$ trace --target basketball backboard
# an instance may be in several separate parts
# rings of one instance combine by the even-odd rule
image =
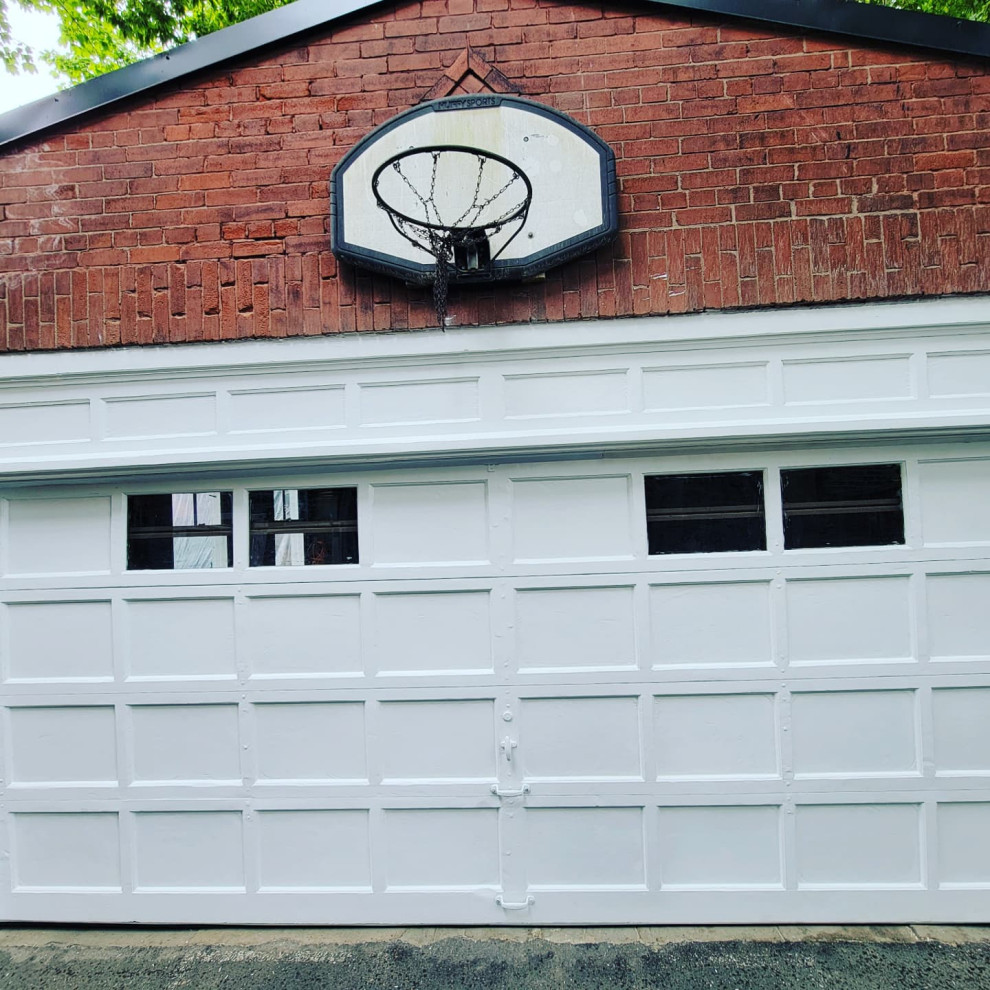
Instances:
[[[362,138],[337,165],[331,177],[332,248],[339,259],[416,283],[431,283],[438,275],[436,253],[448,252],[442,276],[453,283],[529,278],[611,241],[618,228],[614,153],[594,132],[563,113],[514,95],[453,96],[425,103],[402,113]],[[438,234],[455,230],[454,241],[439,243]]]

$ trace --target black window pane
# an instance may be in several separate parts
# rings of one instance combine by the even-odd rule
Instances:
[[[131,536],[128,541],[128,569],[135,570],[158,569],[175,569],[172,538],[145,538],[137,539]]]
[[[358,563],[357,528],[357,493],[355,488],[334,488],[330,489],[300,489],[249,492],[250,520],[250,566],[289,566]]]
[[[648,548],[650,554],[727,552],[766,550],[766,536],[762,471],[649,476],[645,478]]]
[[[250,536],[249,557],[250,566],[275,566],[275,539],[274,535],[256,534],[252,532]]]
[[[134,495],[128,497],[128,568],[134,570],[230,567],[232,557],[232,492],[222,492]]]
[[[781,479],[785,549],[799,549],[904,544],[904,531],[900,466],[895,464],[811,468],[782,470]]]

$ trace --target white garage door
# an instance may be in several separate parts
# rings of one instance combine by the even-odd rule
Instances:
[[[880,449],[506,465],[137,485],[124,489],[12,491],[2,504],[3,844],[2,917],[11,920],[216,923],[615,923],[990,920],[990,466],[969,447]]]

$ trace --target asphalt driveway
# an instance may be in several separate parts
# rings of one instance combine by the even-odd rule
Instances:
[[[767,927],[751,928],[461,929],[100,929],[11,927],[0,931],[0,989],[7,990],[178,990],[516,990],[867,990],[990,990],[990,927]]]

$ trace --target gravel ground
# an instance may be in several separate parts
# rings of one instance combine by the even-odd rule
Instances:
[[[0,989],[10,990],[175,990],[481,990],[839,990],[990,990],[990,927],[766,927],[758,928],[460,929],[87,929],[14,927],[0,930]]]

